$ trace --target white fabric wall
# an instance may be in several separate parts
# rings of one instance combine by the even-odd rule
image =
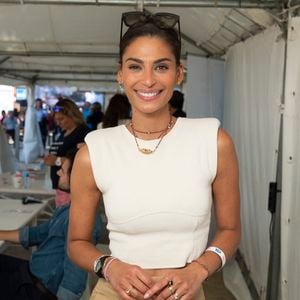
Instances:
[[[26,164],[33,162],[40,156],[44,154],[44,148],[42,142],[41,134],[37,120],[35,111],[32,87],[28,87],[28,97],[27,102],[28,104],[25,117],[24,139],[23,140],[23,159]]]
[[[282,194],[281,229],[281,299],[286,300],[299,299],[300,291],[299,281],[300,273],[300,219],[299,215],[300,211],[300,153],[300,62],[300,18],[293,18],[289,26],[287,56],[287,63],[284,118],[283,129],[283,171]]]
[[[284,52],[284,41],[278,38],[281,33],[278,27],[273,27],[258,35],[234,46],[228,51],[225,66],[224,111],[224,127],[234,139],[239,159],[241,196],[242,237],[240,249],[250,270],[250,274],[262,299],[264,299],[267,285],[269,248],[269,234],[270,214],[267,209],[268,205],[268,187],[270,181],[275,181],[277,152],[279,136],[280,112],[279,108],[281,100],[282,88]]]
[[[185,107],[187,116],[192,118],[201,117],[215,117],[222,121],[223,109],[224,79],[224,61],[206,58],[192,55],[188,55],[187,62],[187,70],[188,68],[185,99]]]

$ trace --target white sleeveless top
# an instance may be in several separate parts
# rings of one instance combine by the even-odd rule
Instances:
[[[103,196],[110,234],[110,248],[112,255],[127,263],[138,265],[143,268],[167,268],[182,267],[187,263],[199,257],[206,248],[210,221],[212,198],[211,185],[215,177],[217,168],[217,134],[220,123],[217,119],[210,118],[202,119],[194,119],[178,118],[172,129],[164,138],[154,154],[146,155],[139,152],[133,136],[124,125],[116,127],[97,130],[88,134],[85,140],[88,147],[95,181]],[[140,146],[147,148],[154,149],[159,140],[146,141],[138,139]]]

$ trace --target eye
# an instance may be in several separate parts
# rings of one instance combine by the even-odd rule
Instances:
[[[141,68],[139,65],[135,64],[130,64],[128,67],[129,70],[135,71],[139,71]]]
[[[156,70],[162,72],[167,71],[169,68],[170,67],[166,64],[160,64],[156,66],[155,69]]]

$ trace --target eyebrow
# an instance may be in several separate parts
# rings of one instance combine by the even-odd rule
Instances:
[[[143,60],[137,58],[133,58],[129,57],[130,58],[127,58],[125,62],[132,61],[136,62],[137,63],[143,64]],[[166,61],[171,62],[173,61],[169,58],[162,58],[157,60],[156,61],[155,59],[154,64],[160,63]]]

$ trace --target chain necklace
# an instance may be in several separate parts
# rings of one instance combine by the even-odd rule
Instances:
[[[166,128],[162,130],[155,132],[148,131],[146,132],[139,131],[135,129],[132,122],[130,122],[130,125],[132,130],[136,145],[140,153],[147,155],[152,154],[156,151],[163,139],[169,129],[171,128],[173,123],[172,117],[171,115],[170,120]],[[161,135],[158,138],[159,140],[157,144],[153,150],[152,150],[148,148],[141,148],[138,142],[136,132],[147,134],[160,133],[161,131]]]

